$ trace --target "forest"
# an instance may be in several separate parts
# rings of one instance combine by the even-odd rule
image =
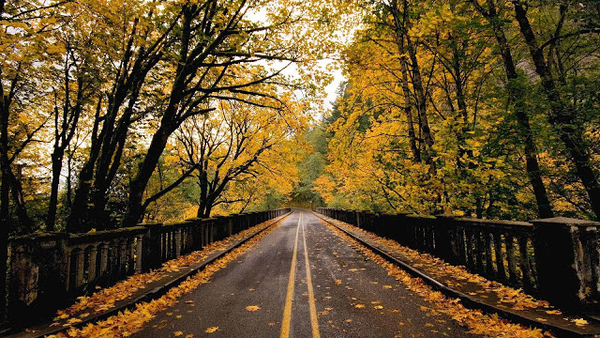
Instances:
[[[314,182],[314,189],[328,206],[362,210],[424,214],[450,213],[477,218],[520,220],[561,216],[589,219],[600,219],[600,188],[598,184],[600,132],[599,50],[600,46],[600,1],[473,0],[465,1],[415,1],[391,0],[363,3],[361,23],[352,40],[340,53],[347,81],[342,87],[334,110],[319,127],[323,139],[328,145],[322,157],[324,169]]]
[[[600,219],[600,2],[596,0],[571,1],[521,0],[372,0],[368,1],[224,0],[125,1],[103,0],[0,0],[0,72],[0,245],[5,256],[9,236],[55,231],[74,233],[106,230],[143,222],[162,222],[290,206],[309,207],[326,206],[381,212],[428,214],[451,213],[470,217],[517,220],[560,216]],[[323,101],[336,68],[344,75],[331,110]]]

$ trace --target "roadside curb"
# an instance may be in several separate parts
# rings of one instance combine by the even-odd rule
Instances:
[[[421,279],[433,288],[452,298],[459,298],[465,307],[473,309],[478,309],[491,314],[495,313],[508,320],[529,326],[551,331],[560,337],[596,337],[600,334],[600,330],[596,333],[585,333],[574,331],[569,328],[562,327],[524,317],[516,313],[480,301],[461,292],[451,288],[423,272],[396,258],[384,250],[369,243],[358,237],[352,233],[336,225],[327,217],[313,211],[313,214],[323,221],[333,226],[366,247],[382,257],[389,262],[397,265],[411,275]]]
[[[6,336],[8,338],[38,338],[50,335],[55,335],[73,328],[80,328],[106,319],[121,312],[135,308],[137,304],[154,300],[159,298],[168,292],[170,289],[179,285],[189,277],[201,271],[206,267],[257,236],[274,225],[282,221],[293,213],[291,212],[265,222],[270,222],[262,229],[232,244],[224,250],[208,256],[208,258],[199,265],[191,269],[185,270],[182,269],[181,273],[175,277],[168,280],[162,285],[154,288],[133,299],[97,315],[93,315],[77,323],[67,326],[51,327],[52,322],[39,325],[37,329],[32,329],[36,332],[27,332],[22,329]]]

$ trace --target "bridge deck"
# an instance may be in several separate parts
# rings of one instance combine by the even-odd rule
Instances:
[[[446,315],[431,310],[431,305],[388,274],[386,270],[361,255],[311,213],[304,211],[296,211],[282,222],[251,250],[213,276],[209,284],[202,285],[192,292],[183,296],[175,306],[159,314],[133,336],[140,337],[167,337],[171,336],[194,337],[388,337],[469,337],[468,329],[459,326]]]

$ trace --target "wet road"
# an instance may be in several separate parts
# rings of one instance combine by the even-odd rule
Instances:
[[[307,211],[295,211],[266,236],[251,250],[212,277],[211,282],[182,297],[176,306],[160,313],[133,336],[138,337],[363,337],[472,337],[465,328],[460,327],[445,315],[428,311],[430,304],[388,275],[385,269],[366,259],[325,225],[313,214]]]

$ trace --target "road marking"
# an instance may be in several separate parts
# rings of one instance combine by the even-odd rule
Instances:
[[[293,252],[291,265],[288,283],[286,300],[285,303],[280,338],[288,338],[290,334],[291,315],[294,292],[295,277],[297,257],[298,238],[300,225],[302,218],[302,214],[301,212],[298,221]]]
[[[312,333],[312,338],[320,338],[320,334],[314,294],[311,275],[310,268],[309,258],[307,249],[305,231],[304,225],[302,229],[304,250],[306,272],[306,276],[308,291],[308,298],[309,302],[310,314]]]

